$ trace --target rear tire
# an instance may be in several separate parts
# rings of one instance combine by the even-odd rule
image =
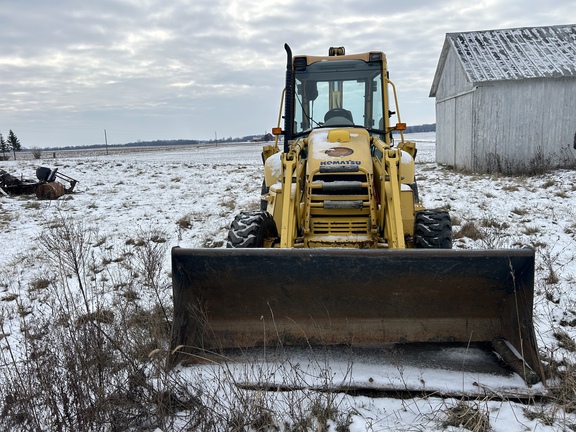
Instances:
[[[227,242],[227,248],[259,248],[264,246],[265,240],[271,242],[278,237],[276,225],[272,216],[268,213],[264,211],[252,211],[248,212],[243,212],[237,215],[231,225],[229,230]]]
[[[414,248],[423,248],[452,249],[452,225],[449,213],[447,211],[435,210],[425,210],[416,213],[414,232]]]

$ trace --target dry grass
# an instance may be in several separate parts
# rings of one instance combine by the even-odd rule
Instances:
[[[451,214],[451,220],[452,226],[460,226],[462,223],[461,219],[458,216],[454,215]]]
[[[517,215],[522,216],[526,215],[530,213],[530,209],[526,208],[521,208],[517,207],[513,209],[512,208],[512,213],[516,214]]]
[[[520,188],[518,185],[514,184],[510,184],[508,185],[504,185],[502,188],[502,190],[510,192],[516,192],[520,190]]]
[[[28,209],[40,209],[41,207],[41,203],[38,201],[29,201],[23,205],[23,208]]]
[[[485,233],[480,230],[477,225],[474,221],[467,221],[461,226],[459,230],[454,233],[453,238],[456,239],[465,237],[474,240],[480,240],[485,237]]]
[[[553,414],[541,407],[539,408],[531,408],[525,407],[523,410],[525,417],[530,420],[537,420],[541,423],[546,426],[553,426],[555,422],[555,418]]]
[[[15,220],[15,215],[10,212],[6,210],[0,206],[0,227],[7,227],[9,226],[11,221]]]
[[[52,282],[52,280],[48,278],[42,277],[31,280],[29,284],[31,290],[42,290],[48,288],[48,287]]]
[[[498,220],[494,218],[490,217],[491,218],[484,218],[480,220],[480,226],[484,228],[489,228],[494,229],[499,231],[503,231],[509,228],[510,228],[510,224],[507,222]]]
[[[353,414],[341,404],[342,396],[328,392],[269,392],[245,390],[236,385],[236,378],[226,367],[200,370],[198,376],[168,372],[165,367],[171,324],[170,284],[163,266],[167,246],[165,233],[157,230],[139,230],[125,240],[97,237],[93,230],[70,218],[63,217],[47,225],[39,240],[41,249],[34,259],[37,265],[45,265],[51,275],[31,282],[31,288],[45,293],[41,306],[42,314],[32,314],[33,308],[21,301],[17,294],[4,293],[2,300],[13,305],[21,336],[17,343],[5,336],[11,333],[0,318],[0,339],[4,344],[0,354],[0,429],[5,430],[68,430],[107,431],[112,430],[269,431],[348,430]]]
[[[22,359],[17,357],[10,341],[4,350],[1,380],[9,385],[2,386],[0,396],[4,401],[0,422],[4,430],[109,430],[106,425],[114,424],[120,430],[138,430],[168,426],[158,414],[158,401],[164,400],[157,389],[151,385],[152,377],[162,371],[161,363],[141,360],[153,349],[165,347],[168,336],[167,327],[168,313],[163,303],[167,286],[158,269],[163,261],[163,235],[157,232],[138,233],[144,244],[134,247],[133,260],[129,263],[107,263],[107,267],[114,266],[124,275],[114,275],[111,268],[105,278],[91,272],[98,267],[92,260],[99,261],[93,250],[105,251],[111,246],[101,242],[94,247],[92,231],[64,216],[59,222],[48,227],[38,240],[42,250],[36,259],[40,264],[42,257],[53,271],[53,278],[37,279],[31,288],[46,290],[48,295],[42,306],[43,314],[32,316],[28,307],[18,306],[23,338],[19,344],[25,348]],[[121,277],[132,285],[156,294],[158,307],[163,314],[151,314],[146,326],[136,325],[132,318],[136,312],[141,314],[142,308],[135,303],[116,297],[114,310],[105,306],[104,294],[110,289],[105,285],[115,277]],[[78,290],[70,289],[74,284]]]
[[[526,235],[535,235],[539,233],[541,231],[539,227],[533,226],[526,226],[522,229],[522,233]]]
[[[576,413],[576,365],[565,357],[561,360],[555,360],[551,358],[544,359],[546,363],[545,373],[548,378],[549,386],[549,400],[553,403],[528,407],[524,407],[524,415],[529,419],[536,419],[543,424],[547,426],[557,427],[561,425],[562,430],[567,430],[576,431],[576,423],[568,421],[565,414]],[[576,352],[576,344],[564,331],[557,331],[553,334],[559,342],[559,346],[566,349],[570,352]]]
[[[547,274],[544,278],[545,283],[549,285],[556,284],[560,281],[556,271],[557,260],[557,256],[553,256],[549,249],[543,248],[540,252],[540,256],[544,266],[547,272]]]
[[[468,402],[461,401],[456,406],[448,408],[445,411],[446,418],[442,424],[444,428],[451,427],[462,428],[469,431],[478,432],[490,432],[491,430],[488,410],[480,407],[478,402]]]
[[[192,228],[193,224],[193,216],[189,214],[188,214],[181,217],[176,221],[176,225],[182,229],[188,229]]]
[[[576,342],[565,332],[560,330],[556,330],[553,335],[556,339],[558,342],[558,346],[561,348],[565,349],[570,352],[575,353],[576,353]]]
[[[0,297],[0,301],[3,302],[12,302],[18,299],[19,295],[15,293],[5,293]]]

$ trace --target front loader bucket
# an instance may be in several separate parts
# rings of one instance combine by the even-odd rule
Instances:
[[[183,360],[207,356],[222,349],[282,345],[340,345],[377,347],[389,344],[420,342],[459,342],[463,343],[508,341],[540,379],[544,381],[532,320],[534,274],[534,251],[530,249],[508,250],[467,250],[409,249],[405,250],[307,249],[189,249],[173,248],[172,253],[174,316],[170,365]]]

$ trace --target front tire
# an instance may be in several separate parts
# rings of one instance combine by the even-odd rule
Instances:
[[[265,180],[262,181],[261,194],[262,196],[265,195],[269,193],[269,188],[270,187],[266,186]],[[265,211],[267,210],[268,205],[268,201],[266,200],[261,199],[260,210]]]
[[[230,227],[227,242],[227,248],[260,248],[266,245],[271,245],[278,236],[276,225],[273,218],[268,212],[262,211],[252,211],[248,212],[242,212],[236,216]]]
[[[414,231],[414,248],[424,248],[429,249],[433,248],[440,249],[452,249],[452,225],[449,213],[447,211],[435,210],[425,210],[416,213]]]

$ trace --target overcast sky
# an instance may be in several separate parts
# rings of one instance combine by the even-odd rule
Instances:
[[[288,43],[295,54],[326,55],[329,46],[345,46],[347,53],[381,50],[387,54],[390,75],[398,90],[403,121],[411,125],[435,122],[434,100],[428,96],[446,33],[504,28],[569,24],[576,24],[576,7],[573,0],[407,0],[142,0],[0,0],[0,132],[6,138],[11,128],[25,147],[71,146],[103,143],[106,129],[109,144],[162,139],[207,139],[243,136],[268,132],[276,125],[286,62],[284,43]]]

